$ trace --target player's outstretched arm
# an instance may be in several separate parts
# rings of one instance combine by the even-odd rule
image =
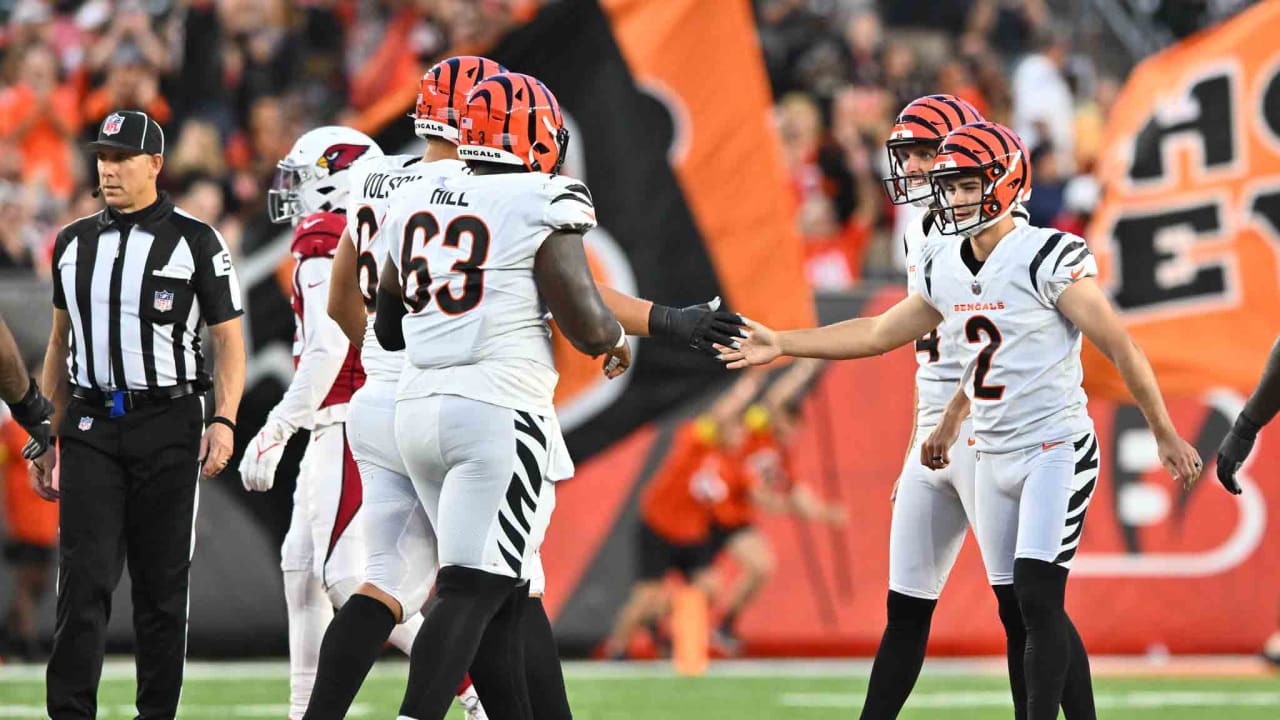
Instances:
[[[767,364],[781,356],[802,357],[837,360],[876,356],[911,342],[933,330],[942,320],[942,316],[916,292],[877,317],[857,318],[817,328],[778,332],[748,319],[749,336],[734,347],[718,345],[719,357],[731,369]]]
[[[358,285],[357,252],[348,232],[345,228],[339,241],[332,268],[327,301],[327,313],[339,326],[351,344],[358,349],[362,348],[367,321],[367,317],[363,299]]]
[[[376,299],[375,336],[381,346],[388,351],[396,351],[406,349],[401,320],[408,312],[402,300],[402,291],[398,271],[394,263],[389,258],[384,264],[379,281]]]
[[[709,302],[681,308],[670,307],[626,294],[604,285],[597,286],[605,304],[615,315],[628,335],[671,339],[695,349],[714,354],[713,343],[730,343],[736,338],[745,337],[744,322],[740,315],[720,309],[723,304],[718,296]]]
[[[1237,417],[1231,430],[1224,438],[1217,452],[1217,476],[1226,489],[1234,494],[1241,494],[1241,488],[1235,476],[1251,452],[1258,432],[1280,412],[1280,340],[1277,340],[1271,351],[1260,382]]]
[[[552,233],[541,245],[535,258],[534,274],[540,292],[558,325],[573,346],[585,355],[598,356],[611,350],[626,337],[618,319],[604,302],[590,272],[580,233],[560,230]]]
[[[1170,418],[1158,386],[1154,372],[1145,355],[1128,334],[1110,302],[1092,277],[1085,277],[1075,282],[1063,291],[1057,303],[1058,309],[1082,331],[1116,367],[1147,421],[1157,440],[1161,462],[1172,475],[1188,488],[1199,478],[1203,463],[1196,450],[1179,436]]]

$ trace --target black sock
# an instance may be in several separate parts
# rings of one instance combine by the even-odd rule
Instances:
[[[1028,720],[1057,720],[1071,656],[1071,644],[1064,604],[1068,572],[1065,568],[1048,562],[1024,558],[1015,559],[1014,584],[1027,634],[1025,662]]]
[[[410,655],[409,677],[399,714],[417,720],[443,720],[463,679],[472,663],[486,628],[503,605],[517,589],[515,579],[457,566],[446,566],[439,571],[436,581],[436,593],[424,609],[424,622],[415,639]]]
[[[895,719],[911,692],[923,665],[931,623],[931,617],[938,601],[915,598],[890,590],[887,601],[887,623],[873,663],[866,698],[860,718],[864,720]]]
[[[1071,649],[1070,661],[1061,704],[1066,720],[1096,720],[1097,716],[1092,685],[1089,659],[1080,635],[1068,616],[1066,621]]]
[[[736,624],[739,613],[735,610],[728,610],[724,615],[719,626],[720,633],[732,636],[736,634]]]
[[[470,667],[470,675],[487,715],[494,719],[533,720],[534,716],[526,674],[527,665],[524,654],[523,617],[529,590],[526,585],[513,591],[490,622],[485,630]]]
[[[570,708],[557,647],[550,622],[541,599],[537,597],[528,597],[522,621],[527,681],[535,718],[539,720],[573,720]]]
[[[1025,674],[1026,632],[1014,585],[992,585],[998,604],[999,616],[1006,634],[1006,652],[1011,691],[1015,708],[1015,720],[1025,720],[1027,709]]]
[[[381,652],[385,642],[395,626],[394,614],[383,603],[371,597],[356,593],[347,601],[329,624],[322,642],[313,692],[302,720],[340,720],[344,718],[369,671]]]

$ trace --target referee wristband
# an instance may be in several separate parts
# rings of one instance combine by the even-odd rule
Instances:
[[[217,424],[221,424],[229,428],[234,433],[236,426],[231,420],[223,416],[215,416],[209,421],[209,425]]]

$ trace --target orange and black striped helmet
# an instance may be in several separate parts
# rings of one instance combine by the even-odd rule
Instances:
[[[944,233],[970,236],[997,222],[1010,213],[1015,205],[1026,202],[1031,195],[1032,177],[1028,153],[1023,143],[1013,131],[1000,124],[984,121],[961,126],[947,135],[940,146],[930,176],[935,203],[942,216],[941,228]],[[956,204],[948,198],[947,188],[954,185],[951,181],[964,176],[977,176],[981,181],[981,197],[976,202]]]
[[[931,198],[931,189],[926,175],[907,175],[904,168],[906,145],[926,144],[935,148],[949,132],[965,124],[983,121],[982,116],[970,103],[953,95],[935,94],[920,97],[907,105],[897,116],[885,145],[889,160],[890,176],[882,180],[891,203],[898,205],[909,203],[926,204]]]
[[[413,115],[415,134],[422,138],[442,138],[455,143],[459,141],[459,123],[465,107],[467,95],[477,83],[492,75],[505,72],[505,68],[493,60],[476,56],[455,56],[435,64],[422,76],[418,97]]]
[[[517,73],[502,73],[490,77],[477,84],[470,94],[462,121],[462,137],[458,150],[459,157],[464,160],[524,166],[528,171],[557,174],[565,158],[569,137],[558,102],[549,89],[537,78]]]

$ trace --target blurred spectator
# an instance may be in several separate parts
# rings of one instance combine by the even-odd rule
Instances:
[[[875,12],[863,11],[852,14],[847,22],[845,39],[848,43],[850,60],[850,70],[849,75],[851,82],[857,85],[880,85],[884,80],[884,70],[882,61],[883,45],[883,28],[879,17]]]
[[[1030,151],[1030,161],[1033,172],[1034,191],[1025,205],[1029,215],[1029,224],[1039,227],[1050,227],[1063,208],[1065,185],[1065,177],[1061,170],[1061,156],[1051,142],[1042,142]]]
[[[18,146],[22,160],[22,181],[42,187],[61,199],[70,195],[78,174],[73,142],[79,126],[78,98],[74,89],[67,84],[59,84],[57,56],[48,45],[38,44],[23,48],[17,82],[0,92],[0,136]]]
[[[32,200],[22,185],[9,181],[4,181],[0,186],[0,269],[31,269],[35,266],[34,256],[41,238],[34,222],[35,214]]]
[[[142,60],[160,74],[166,74],[174,68],[174,54],[168,41],[154,29],[152,16],[148,12],[148,4],[142,0],[120,0],[110,12],[110,20],[105,33],[89,48],[85,61],[88,70],[95,73],[103,71],[109,64],[114,64],[121,47],[133,46]],[[169,2],[161,2],[160,6],[168,6]]]
[[[1075,158],[1076,168],[1082,172],[1091,172],[1095,169],[1097,156],[1103,143],[1105,124],[1121,88],[1120,82],[1115,77],[1105,76],[1097,80],[1092,97],[1079,104],[1074,116],[1073,131],[1075,143]]]
[[[1093,175],[1078,175],[1068,180],[1063,192],[1063,209],[1052,222],[1052,227],[1084,237],[1100,198],[1101,188]]]
[[[238,257],[242,230],[239,221],[225,214],[225,190],[213,177],[196,174],[186,176],[176,200],[177,205],[195,217],[205,218],[220,231],[233,257]]]
[[[164,170],[167,175],[180,181],[189,176],[197,175],[219,177],[225,175],[227,166],[222,144],[217,127],[211,123],[199,118],[193,118],[184,123],[167,155]],[[207,215],[195,215],[202,218]]]
[[[286,114],[284,99],[273,96],[265,96],[255,101],[250,110],[247,131],[234,138],[228,149],[228,160],[233,170],[232,193],[237,203],[265,211],[265,197],[267,185],[274,174],[276,163],[286,156],[295,138],[301,134],[302,119],[295,113]]]
[[[8,418],[6,409],[0,419],[0,472],[3,476],[6,535],[4,555],[13,579],[13,593],[3,627],[0,631],[0,659],[39,662],[45,658],[46,648],[38,632],[37,610],[51,583],[54,547],[56,543],[58,522],[58,504],[44,501],[31,489],[27,476],[27,463],[20,454],[27,437],[26,431]],[[33,372],[40,372],[33,365]]]
[[[281,0],[218,0],[218,15],[223,31],[222,61],[224,68],[224,79],[232,89],[233,111],[242,120],[249,116],[256,102],[261,98],[279,96],[287,90],[299,72],[299,47],[295,36],[288,33],[288,6]],[[333,49],[341,48],[340,38],[336,38]]]
[[[1069,173],[1073,170],[1074,162],[1073,122],[1074,112],[1073,97],[1063,73],[1069,49],[1068,41],[1062,35],[1045,33],[1040,37],[1036,53],[1028,56],[1019,63],[1012,74],[1013,104],[1012,128],[1032,152],[1040,143],[1051,142],[1056,151],[1063,171]],[[1039,186],[1039,173],[1036,174],[1037,193]]]
[[[972,43],[974,38],[980,38],[984,44],[988,44],[1007,58],[1015,58],[1028,51],[1027,41],[1048,29],[1049,12],[1044,0],[974,0],[966,24],[967,43]]]
[[[111,112],[118,109],[137,109],[145,112],[163,126],[171,120],[171,109],[166,99],[161,95],[159,74],[136,45],[126,43],[115,46],[104,84],[86,97],[84,103],[83,133],[87,136],[94,137],[102,120]]]

